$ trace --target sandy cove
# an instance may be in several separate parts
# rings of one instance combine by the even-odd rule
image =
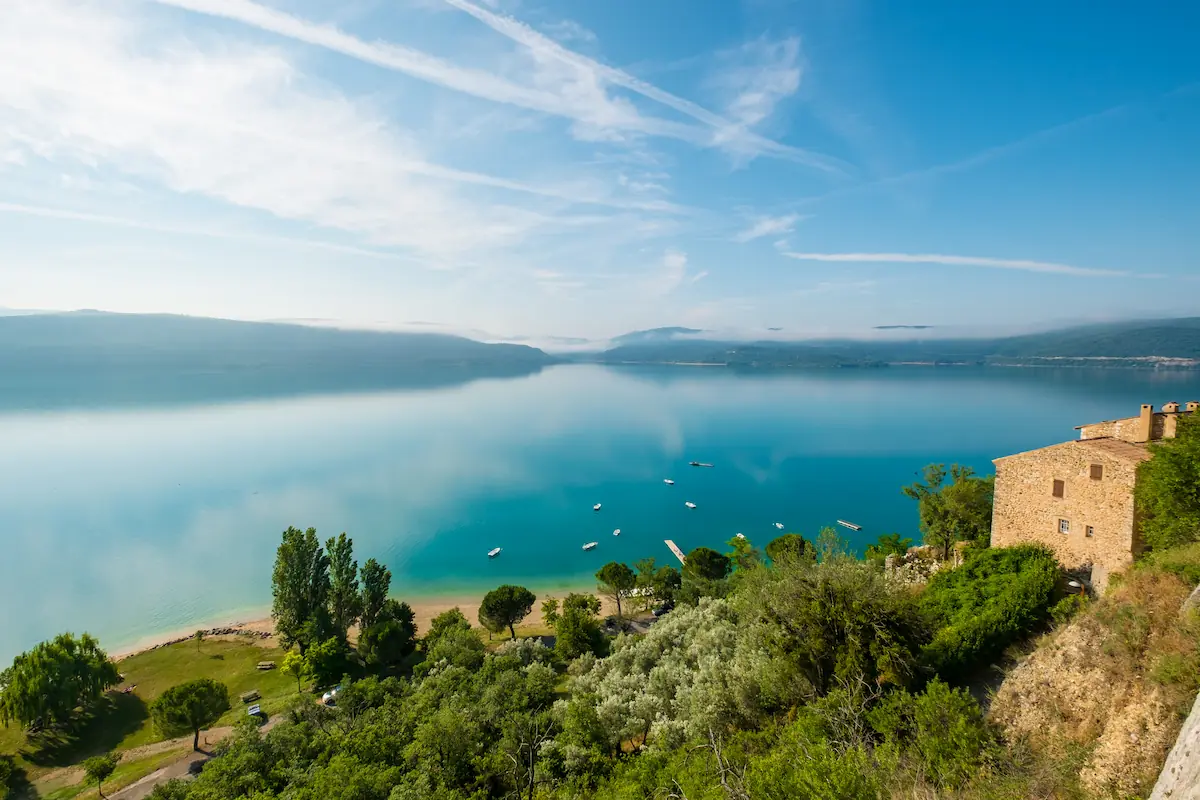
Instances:
[[[235,621],[216,624],[204,624],[194,627],[144,638],[133,644],[113,651],[110,655],[116,661],[153,649],[191,639],[197,630],[204,630],[206,637],[219,638],[229,636],[252,638],[265,646],[274,646],[274,622],[269,616],[242,621]],[[408,602],[414,612],[418,636],[427,631],[433,618],[457,606],[473,626],[479,627],[477,616],[482,597],[469,597],[431,598]],[[554,593],[538,594],[533,611],[522,625],[544,624],[540,609],[541,602],[548,596],[564,597],[570,590],[564,590]],[[616,614],[616,607],[611,598],[600,596],[602,617]],[[351,628],[351,638],[356,639],[357,630]]]

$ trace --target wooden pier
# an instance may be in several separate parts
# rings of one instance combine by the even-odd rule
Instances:
[[[668,539],[663,541],[679,560],[681,564],[686,563],[685,554],[672,540]]]

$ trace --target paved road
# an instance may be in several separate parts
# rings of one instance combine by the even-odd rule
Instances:
[[[175,778],[188,778],[190,765],[195,762],[208,760],[210,756],[205,753],[190,751],[179,759],[117,792],[109,795],[110,800],[143,800],[151,794],[155,786]],[[215,744],[232,732],[232,728],[223,728],[209,731],[201,737],[206,743]],[[278,715],[269,719],[259,730],[265,733],[281,721],[282,716]],[[186,737],[190,742],[190,737]]]

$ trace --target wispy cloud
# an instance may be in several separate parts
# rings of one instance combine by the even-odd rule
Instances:
[[[789,214],[775,217],[767,216],[758,218],[746,229],[733,236],[734,242],[745,243],[762,237],[789,233],[793,230],[796,223],[807,217],[797,214]]]
[[[845,282],[829,281],[821,281],[811,287],[795,290],[794,295],[804,296],[816,295],[839,292],[869,292],[877,286],[877,282],[873,280],[862,280]]]
[[[154,221],[75,211],[66,209],[0,202],[0,213],[5,213],[95,224],[180,235],[277,245],[297,248],[322,250],[376,259],[406,261],[412,258],[403,254],[311,239],[244,233],[229,230],[160,223]]]
[[[770,117],[779,102],[793,95],[800,87],[802,72],[800,42],[795,36],[774,42],[764,37],[747,43],[738,49],[726,52],[719,60],[720,67],[712,83],[729,96],[726,115],[740,128],[752,128]]]
[[[1060,274],[1082,277],[1123,277],[1132,274],[1124,271],[1087,268],[1057,263],[1015,259],[1005,259],[934,254],[879,253],[806,253],[783,251],[782,255],[797,260],[823,262],[946,265],[992,268],[1032,272]]]
[[[578,75],[585,76],[590,84],[618,86],[652,100],[708,126],[713,132],[698,144],[723,146],[743,154],[768,155],[791,160],[827,172],[840,173],[846,170],[846,165],[834,158],[811,151],[779,143],[749,131],[742,126],[689,100],[675,95],[619,69],[609,66],[569,49],[520,21],[494,13],[467,0],[444,0],[448,4],[469,14],[497,32],[529,49],[538,63],[557,62],[570,68]]]
[[[674,292],[682,286],[687,278],[687,271],[688,259],[687,254],[678,250],[670,249],[665,251],[656,270],[642,282],[642,289],[645,294],[655,297],[660,297],[668,295]]]
[[[562,42],[576,42],[595,43],[598,39],[595,33],[577,22],[565,19],[560,21],[545,24],[541,26],[543,31],[555,39]]]

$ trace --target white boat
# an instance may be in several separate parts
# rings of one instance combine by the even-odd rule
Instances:
[[[856,531],[861,530],[862,526],[848,521],[839,519],[837,522],[838,524],[848,528]]]
[[[585,551],[589,551],[597,547],[598,542],[593,541],[585,544],[582,548]]]
[[[783,524],[779,522],[775,522],[774,524],[777,529],[781,529],[781,531],[784,527],[784,525]]]
[[[685,506],[690,509],[694,509],[697,507],[696,504],[690,501],[686,501]]]
[[[669,485],[674,485],[675,481],[671,479],[664,479],[664,484]]]
[[[493,558],[497,556],[501,553],[502,549],[503,548],[497,547],[489,550],[487,554],[489,558]]]
[[[619,536],[622,530],[618,528],[613,531],[613,535],[615,536]]]
[[[736,538],[741,539],[745,539],[745,535],[739,532],[735,534]]]
[[[601,509],[601,505],[602,504],[598,503],[593,506],[593,510],[595,511],[599,511]]]

